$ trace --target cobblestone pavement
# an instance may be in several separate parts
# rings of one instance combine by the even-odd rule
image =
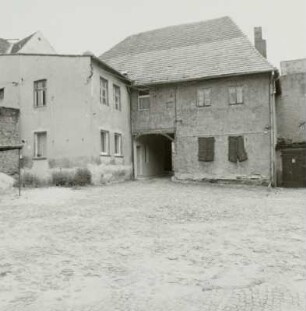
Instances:
[[[57,188],[25,190],[21,198],[13,194],[1,195],[0,200],[0,311],[7,311],[90,311],[118,310],[132,311],[301,311],[306,309],[305,298],[306,279],[305,266],[305,239],[306,235],[305,190],[275,189],[235,186],[184,184],[178,184],[162,179],[112,185],[99,188],[69,189]]]

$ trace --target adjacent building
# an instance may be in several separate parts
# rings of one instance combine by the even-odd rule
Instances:
[[[127,38],[99,57],[118,71],[127,73],[133,84],[131,88],[131,120],[133,140],[134,168],[136,177],[173,174],[175,179],[240,181],[267,184],[275,184],[275,156],[274,152],[275,142],[274,69],[266,59],[265,40],[262,39],[260,27],[255,29],[255,48],[230,18],[226,17],[219,19],[164,28],[134,35]]]
[[[128,84],[129,80],[123,75],[113,69],[97,58],[91,55],[23,54],[2,54],[0,58],[0,81],[1,107],[20,109],[20,138],[24,144],[22,153],[23,157],[23,166],[40,175],[49,174],[51,169],[62,168],[85,167],[89,164],[121,165],[131,171],[131,140]]]
[[[276,107],[277,133],[278,142],[277,147],[277,166],[278,186],[297,187],[306,186],[306,59],[297,59],[299,60],[284,61],[280,63],[281,71],[281,75],[279,79],[280,91],[277,97]]]

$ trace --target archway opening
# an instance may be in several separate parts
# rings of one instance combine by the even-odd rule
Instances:
[[[173,170],[172,161],[172,142],[174,137],[173,134],[145,134],[147,135],[142,135],[136,138],[135,166],[136,170],[136,177],[145,177],[164,176],[168,176],[172,175]]]

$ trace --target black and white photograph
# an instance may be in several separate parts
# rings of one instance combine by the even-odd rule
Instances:
[[[0,311],[306,311],[306,0],[298,0],[0,0]]]

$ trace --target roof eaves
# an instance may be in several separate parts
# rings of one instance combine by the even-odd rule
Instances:
[[[94,61],[104,68],[105,69],[109,71],[115,75],[120,79],[131,84],[134,82],[127,77],[109,65],[97,57],[95,56],[89,55],[93,61]]]
[[[144,87],[156,85],[173,84],[188,82],[194,82],[198,81],[214,79],[231,77],[234,76],[241,76],[257,74],[273,72],[277,71],[277,68],[271,68],[270,70],[256,71],[252,71],[236,73],[226,74],[216,75],[212,76],[208,76],[197,78],[184,79],[174,80],[163,80],[154,82],[142,83],[137,83],[137,81],[136,80],[132,87]]]

